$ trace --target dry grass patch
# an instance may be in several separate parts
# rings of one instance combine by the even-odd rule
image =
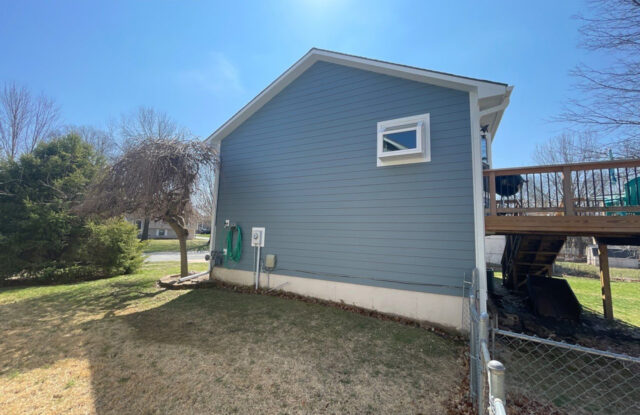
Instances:
[[[0,413],[95,413],[99,414],[214,413],[444,413],[449,392],[462,378],[461,345],[427,331],[319,305],[266,296],[241,294],[219,289],[188,291],[165,291],[155,287],[154,282],[159,275],[177,272],[177,264],[147,264],[141,274],[65,286],[20,288],[0,291],[0,326],[4,335],[0,348]]]

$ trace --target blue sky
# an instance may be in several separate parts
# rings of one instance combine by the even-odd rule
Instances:
[[[563,126],[549,121],[572,93],[569,70],[579,62],[591,62],[598,58],[579,48],[578,22],[571,17],[585,9],[584,1],[455,1],[440,2],[307,0],[198,2],[184,1],[1,1],[0,6],[0,81],[16,81],[55,98],[62,108],[64,120],[69,124],[104,126],[107,120],[144,104],[166,112],[198,136],[206,137],[312,47],[317,47],[436,70],[509,83],[516,87],[494,144],[494,166],[501,167],[530,164],[535,144],[561,132]]]

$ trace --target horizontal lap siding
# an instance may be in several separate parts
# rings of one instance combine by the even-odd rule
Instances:
[[[228,268],[253,270],[253,250],[249,242],[251,226],[266,227],[266,241],[263,253],[277,254],[278,274],[453,295],[461,295],[463,278],[474,266],[474,252],[469,97],[466,93],[319,61],[222,141],[222,168],[217,219],[217,247],[226,247],[225,218],[240,225],[245,233],[242,260],[238,263],[228,263]],[[376,122],[429,112],[431,119],[431,162],[398,166],[376,167]]]

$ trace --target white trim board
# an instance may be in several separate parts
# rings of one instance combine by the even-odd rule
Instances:
[[[479,99],[493,97],[508,97],[511,87],[506,84],[471,78],[387,62],[320,49],[313,48],[273,82],[207,138],[206,142],[214,143],[219,142],[227,136],[246,120],[303,73],[316,62],[322,61],[411,80],[469,92],[476,91]],[[499,122],[503,109],[494,117]],[[492,132],[495,136],[496,125]]]

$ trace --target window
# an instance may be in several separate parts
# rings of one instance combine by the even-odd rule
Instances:
[[[164,229],[157,229],[157,236],[166,236],[166,230]]]
[[[377,125],[378,129],[377,140],[377,166],[381,166],[425,162],[430,161],[430,119],[429,114],[423,114],[414,116],[380,122]]]
[[[137,220],[136,219],[135,224],[138,230],[141,230],[142,228],[142,222],[141,220]]]

